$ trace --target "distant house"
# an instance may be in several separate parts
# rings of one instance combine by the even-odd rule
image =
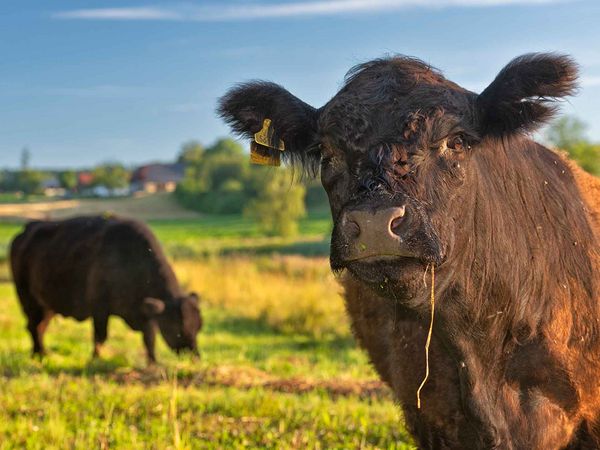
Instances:
[[[90,171],[82,171],[77,174],[77,193],[84,196],[104,198],[129,196],[130,192],[129,188],[109,188],[104,185],[95,183],[94,174]]]
[[[41,182],[41,188],[45,196],[50,197],[64,196],[66,194],[66,190],[62,187],[58,179],[55,175],[52,175]]]
[[[174,192],[178,182],[183,179],[185,171],[185,163],[180,163],[164,164],[156,163],[142,166],[136,169],[131,176],[131,192],[144,192],[148,193],[163,192]]]
[[[77,186],[79,190],[86,189],[84,188],[89,188],[93,183],[94,179],[93,174],[89,171],[82,171],[77,174]]]

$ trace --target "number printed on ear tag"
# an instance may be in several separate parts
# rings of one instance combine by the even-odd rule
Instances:
[[[274,129],[271,125],[271,119],[265,118],[263,122],[263,126],[261,130],[254,134],[254,141],[262,146],[267,147],[281,151],[285,151],[285,145],[283,140],[279,139],[276,146],[275,143]]]

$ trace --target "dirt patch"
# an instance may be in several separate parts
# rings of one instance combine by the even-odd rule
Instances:
[[[18,220],[29,219],[45,220],[52,219],[59,219],[77,215],[89,215],[102,214],[107,212],[135,218],[142,220],[169,219],[187,219],[201,217],[198,213],[187,210],[180,206],[172,194],[166,193],[143,195],[131,197],[110,199],[79,199],[24,203],[16,203],[0,204],[0,219],[14,219]]]
[[[259,387],[271,391],[295,394],[299,394],[317,391],[327,392],[331,397],[350,396],[356,396],[362,398],[391,398],[391,392],[385,384],[378,380],[360,380],[347,378],[319,379],[300,377],[280,378],[255,368],[234,366],[218,366],[195,373],[178,373],[178,384],[183,387],[192,386],[218,386],[233,387],[246,390]],[[109,374],[109,378],[123,384],[138,383],[151,385],[167,382],[171,377],[163,367],[151,367],[143,370],[132,370],[125,372]]]

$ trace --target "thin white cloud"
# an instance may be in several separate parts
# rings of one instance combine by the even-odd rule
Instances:
[[[145,7],[81,9],[57,12],[52,17],[62,19],[115,20],[146,20],[210,22],[219,21],[237,21],[276,18],[311,16],[320,16],[369,12],[378,12],[412,8],[435,9],[457,7],[486,7],[520,5],[537,5],[562,2],[566,0],[321,0],[319,1],[300,1],[288,3],[262,3],[230,5],[216,4],[207,6]]]
[[[53,18],[64,19],[80,19],[103,20],[177,20],[182,17],[179,12],[166,9],[147,7],[133,7],[129,8],[107,8],[83,9],[64,11],[53,14]]]

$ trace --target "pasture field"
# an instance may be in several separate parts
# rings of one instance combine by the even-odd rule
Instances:
[[[106,211],[133,216],[142,220],[157,219],[186,219],[199,217],[198,213],[185,209],[175,200],[173,195],[169,193],[159,193],[150,195],[141,195],[129,197],[103,199],[95,198],[78,198],[68,199],[50,198],[39,196],[32,196],[28,198],[15,197],[10,194],[0,194],[0,218],[7,219],[15,219],[24,218],[31,219],[62,218],[78,214],[98,214]]]
[[[140,334],[129,329],[118,317],[111,318],[108,339],[100,359],[91,359],[91,323],[56,317],[50,325],[45,340],[49,355],[41,361],[30,358],[30,340],[4,261],[0,266],[0,449],[123,448],[179,449],[198,448],[413,448],[391,394],[379,380],[350,335],[339,286],[330,273],[327,260],[329,220],[326,214],[311,214],[301,225],[301,237],[292,240],[262,237],[252,223],[239,217],[201,217],[182,220],[159,220],[149,222],[167,251],[182,284],[201,293],[205,326],[198,339],[202,357],[196,362],[187,355],[177,356],[158,338],[156,366],[146,367]],[[15,223],[0,223],[0,250],[4,255],[10,239],[21,227]]]

